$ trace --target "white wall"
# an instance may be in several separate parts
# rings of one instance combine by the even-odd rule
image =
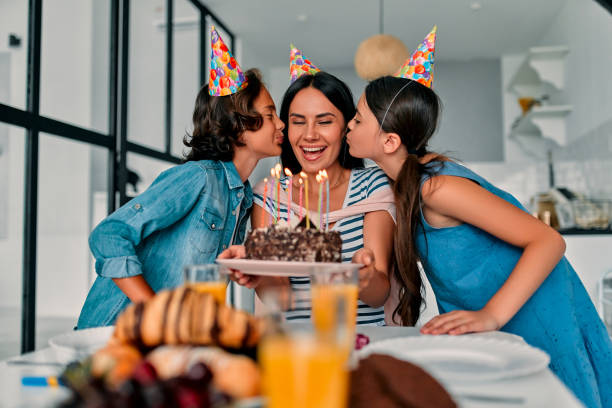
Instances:
[[[573,106],[573,110],[565,120],[568,144],[553,150],[555,178],[556,185],[565,186],[591,196],[612,198],[612,186],[610,179],[612,164],[612,84],[609,77],[612,64],[612,15],[593,1],[568,0],[551,25],[543,29],[542,38],[534,38],[533,46],[566,45],[570,49],[565,61],[565,88],[551,97],[551,104],[567,104]],[[507,91],[508,82],[524,58],[526,54],[510,54],[502,57],[503,126],[504,132],[505,162],[513,164],[505,172],[495,171],[484,174],[495,182],[514,186],[510,191],[516,195],[527,198],[548,188],[548,172],[544,155],[538,144],[526,145],[522,148],[514,141],[508,138],[512,123],[520,114],[520,109],[514,94]],[[511,176],[514,180],[531,179],[530,183],[509,182]],[[524,164],[517,167],[517,163]]]
[[[0,124],[8,133],[8,149],[5,153],[5,158],[8,162],[6,171],[8,180],[8,190],[7,194],[9,215],[7,237],[0,240],[0,307],[19,307],[21,303],[23,212],[23,184],[24,131],[4,124]],[[25,105],[25,94],[27,43],[27,3],[19,0],[7,0],[0,3],[0,37],[6,41],[0,41],[0,51],[10,54],[10,87],[6,95],[10,99],[1,101],[22,109]],[[8,33],[13,33],[22,38],[22,45],[18,48],[8,48]]]
[[[90,175],[90,146],[57,137],[41,134],[40,138],[38,226],[37,291],[37,314],[74,316],[78,314],[88,282],[87,274],[89,257],[87,243],[89,231]],[[41,65],[41,114],[77,124],[84,127],[91,127],[92,86],[95,81],[106,78],[92,77],[92,36],[93,0],[57,0],[51,5],[43,6],[43,19]],[[66,20],[66,16],[75,16],[69,24]]]
[[[9,184],[9,130],[7,126],[0,126],[0,240],[7,239],[8,235],[8,224],[9,220],[8,203],[9,198],[8,194]],[[10,53],[6,52],[0,52],[0,103],[9,101],[10,81]]]
[[[565,6],[535,45],[567,45],[570,50],[566,65],[566,89],[560,94],[561,98],[574,106],[574,110],[567,119],[567,133],[570,141],[577,139],[603,123],[612,120],[612,82],[609,77],[612,70],[612,15],[595,1],[573,0],[568,0]]]
[[[40,135],[37,284],[37,315],[78,315],[87,287],[88,253],[86,240],[89,232],[90,156],[88,146],[52,136]],[[93,82],[91,53],[92,1],[70,0],[59,0],[43,8],[43,36],[41,60],[41,113],[82,126],[90,126]],[[9,196],[10,219],[8,239],[0,241],[0,307],[21,307],[23,212],[24,130],[10,127],[9,168],[10,179]],[[11,83],[10,104],[24,109],[27,41],[27,2],[13,0],[0,3],[0,38],[7,38],[10,31],[22,37],[22,47],[8,50],[11,54]],[[65,16],[78,16],[67,24]]]
[[[430,145],[432,150],[448,154],[453,157],[463,161],[477,162],[484,161],[503,161],[503,136],[500,82],[501,78],[501,68],[499,59],[485,60],[481,59],[465,61],[441,61],[437,63],[434,82],[434,89],[438,94],[443,104],[442,115],[438,130],[432,139]]]

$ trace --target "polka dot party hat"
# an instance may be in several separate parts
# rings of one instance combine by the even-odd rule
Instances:
[[[247,82],[243,73],[231,53],[214,26],[211,26],[211,62],[209,78],[209,94],[212,96],[224,96],[236,93],[243,89],[247,86]]]
[[[290,59],[290,71],[291,83],[292,83],[303,74],[313,75],[320,71],[310,60],[304,57],[301,51],[291,44]]]
[[[394,76],[404,78],[411,79],[431,88],[433,83],[433,78],[435,43],[437,27],[435,26],[425,38],[423,42],[418,46],[416,50],[411,56],[401,67],[398,72],[396,72]]]

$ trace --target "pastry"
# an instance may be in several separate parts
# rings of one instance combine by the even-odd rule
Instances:
[[[218,304],[211,294],[197,292],[184,286],[176,289],[160,292],[153,298],[143,303],[132,304],[125,309],[117,320],[112,342],[132,344],[142,349],[150,348],[164,344],[215,345],[236,349],[255,347],[263,331],[263,321],[242,311],[234,309],[224,304]]]

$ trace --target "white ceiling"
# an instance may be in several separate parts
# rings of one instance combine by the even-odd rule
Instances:
[[[379,32],[379,0],[203,0],[205,4],[243,41],[242,60],[247,60],[249,65],[266,66],[279,66],[288,64],[289,43],[292,42],[321,69],[352,66],[354,54],[360,42],[370,36]],[[462,60],[476,58],[494,58],[506,53],[520,52],[534,45],[554,19],[567,0],[384,0],[384,31],[403,40],[409,49],[413,50],[434,25],[438,25],[436,60]],[[471,6],[476,2],[482,6],[479,10],[473,10]],[[305,21],[299,21],[299,15],[307,16]]]

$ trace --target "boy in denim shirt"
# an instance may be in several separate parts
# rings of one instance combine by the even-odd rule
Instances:
[[[182,269],[184,265],[212,263],[220,252],[234,243],[241,243],[244,239],[246,224],[252,204],[252,191],[247,179],[261,158],[280,155],[284,124],[277,116],[274,103],[257,70],[242,72],[213,27],[212,36],[212,56],[210,82],[202,87],[197,97],[193,117],[194,131],[183,141],[190,149],[184,163],[161,173],[148,189],[110,215],[95,228],[89,239],[90,248],[96,260],[95,268],[98,276],[86,299],[77,324],[78,329],[109,325],[113,324],[117,316],[129,303],[147,300],[160,290],[182,284]]]

